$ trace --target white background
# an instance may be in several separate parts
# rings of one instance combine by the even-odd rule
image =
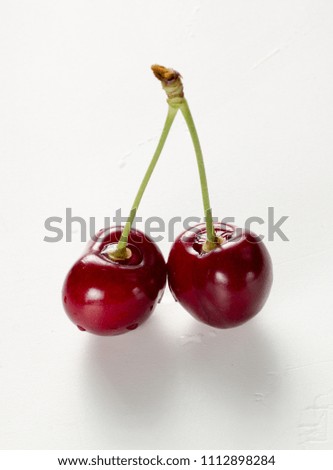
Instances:
[[[20,1],[1,1],[0,12],[0,103],[1,199],[0,448],[5,449],[273,449],[333,449],[333,371],[332,230],[333,4],[328,0],[236,1],[217,0],[121,1],[102,0]],[[267,207],[275,207],[276,218],[290,216],[283,228],[290,241],[266,241],[274,262],[274,287],[265,308],[255,319],[237,329],[217,331],[193,320],[168,294],[148,322],[138,330],[119,337],[102,338],[79,332],[63,313],[60,291],[65,274],[84,249],[78,226],[73,224],[73,242],[45,243],[44,220],[51,216],[65,217],[65,207],[71,207],[75,216],[95,217],[97,228],[120,207],[126,215],[158,140],[167,108],[163,91],[149,69],[156,62],[181,71],[187,97],[198,128],[204,150],[214,214],[220,217],[234,216],[239,226],[253,214],[267,219]],[[167,222],[172,216],[202,216],[198,175],[189,135],[179,114],[138,214],[143,217],[160,216]],[[160,245],[166,257],[172,243],[166,238]],[[267,235],[267,223],[255,230]]]

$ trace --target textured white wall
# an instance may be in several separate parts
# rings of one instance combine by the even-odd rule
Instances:
[[[1,224],[0,447],[12,449],[238,449],[333,449],[332,244],[332,173],[333,61],[332,2],[321,0],[257,0],[113,1],[107,0],[15,1],[0,2],[0,175]],[[240,225],[251,215],[266,217],[268,207],[275,207],[276,216],[290,215],[284,226],[289,242],[276,241],[266,243],[274,260],[275,284],[269,300],[261,314],[244,326],[228,331],[217,331],[196,322],[168,295],[145,326],[127,335],[115,338],[100,338],[79,333],[63,314],[60,292],[65,273],[84,248],[76,230],[72,242],[44,243],[44,220],[51,216],[64,217],[66,207],[72,207],[74,216],[95,217],[100,224],[120,207],[126,213],[155,147],[166,113],[165,97],[149,66],[155,62],[176,68],[184,77],[185,90],[197,125],[205,155],[213,208],[216,216],[234,216]],[[197,171],[188,133],[179,115],[138,214],[144,218],[157,214],[167,221],[174,216],[202,216]],[[166,256],[171,243],[164,239],[161,246]]]

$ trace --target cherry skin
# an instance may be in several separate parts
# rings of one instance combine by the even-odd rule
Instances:
[[[122,233],[122,227],[115,227],[102,230],[97,234],[94,241],[89,242],[86,251],[70,270],[65,280],[63,288],[63,304],[67,314],[80,330],[102,335],[118,335],[135,329],[149,317],[162,297],[166,282],[166,265],[162,254],[156,244],[139,230],[131,229],[128,240],[128,247],[133,255],[128,259],[113,262],[106,253],[115,247]]]
[[[181,234],[173,244],[168,261],[168,282],[174,297],[185,309],[197,319],[213,327],[222,328],[228,328],[240,325],[256,315],[262,308],[269,294],[272,283],[272,264],[270,256],[265,246],[259,237],[248,231],[226,224],[214,224],[217,236],[225,239],[221,245],[206,254],[202,249],[206,238],[206,224],[200,224]]]

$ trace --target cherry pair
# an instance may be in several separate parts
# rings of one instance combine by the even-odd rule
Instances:
[[[211,326],[221,328],[233,327],[245,322],[261,310],[269,294],[272,282],[272,263],[268,252],[261,239],[252,233],[226,224],[214,224],[209,199],[206,176],[200,143],[188,105],[184,97],[182,81],[178,72],[156,65],[151,68],[168,95],[168,115],[155,153],[141,184],[129,217],[124,228],[116,227],[100,231],[94,240],[90,242],[85,253],[74,265],[66,277],[63,289],[63,301],[66,312],[79,329],[101,335],[114,335],[133,330],[148,318],[163,295],[167,277],[171,291],[184,308],[196,318]],[[200,224],[180,235],[173,244],[167,264],[156,244],[148,237],[132,227],[139,204],[162,150],[170,129],[178,110],[182,112],[189,129],[194,145],[200,177],[206,224]]]

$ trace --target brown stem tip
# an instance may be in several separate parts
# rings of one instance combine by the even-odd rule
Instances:
[[[155,64],[155,65],[150,66],[154,74],[157,79],[163,82],[169,83],[172,81],[176,80],[181,77],[180,73],[170,68],[167,68],[163,66]]]
[[[151,68],[156,78],[161,81],[163,89],[164,89],[168,97],[169,104],[176,105],[183,101],[184,95],[183,90],[183,86],[180,73],[170,68],[154,64]]]

